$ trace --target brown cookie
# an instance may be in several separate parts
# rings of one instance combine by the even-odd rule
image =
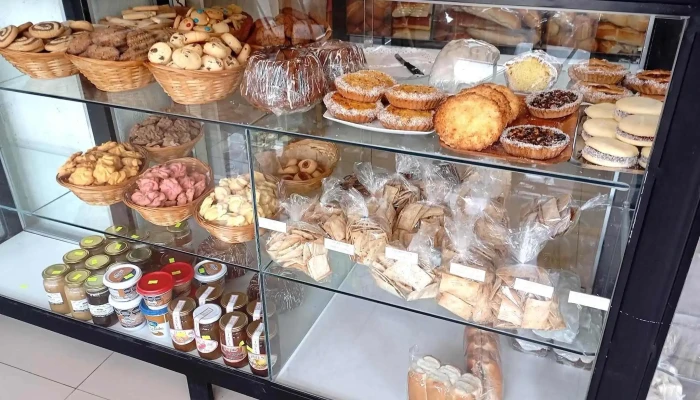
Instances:
[[[113,26],[104,29],[92,32],[90,36],[94,44],[100,46],[104,46],[115,47],[122,46],[127,44],[126,38],[129,31],[121,27],[113,27]]]
[[[90,40],[90,35],[84,34],[74,34],[68,45],[66,52],[73,55],[78,55],[86,51],[92,43],[91,38]]]
[[[86,52],[88,57],[94,59],[112,61],[117,61],[120,55],[118,50],[114,47],[106,46],[101,46],[93,45],[95,46],[90,46]]]
[[[147,59],[149,50],[148,48],[143,49],[139,48],[130,48],[119,56],[119,61],[144,61]]]
[[[129,32],[126,37],[127,46],[131,49],[136,50],[148,49],[157,41],[151,33],[141,29],[137,29]]]

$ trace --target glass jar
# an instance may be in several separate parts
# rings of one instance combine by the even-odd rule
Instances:
[[[265,325],[260,321],[250,322],[246,329],[247,337],[246,341],[249,365],[253,374],[264,377],[268,377],[268,360],[274,365],[279,354],[279,340],[277,340],[277,328],[276,324],[270,324],[269,334],[270,350],[269,359],[268,356],[265,341],[266,332]]]
[[[72,270],[83,268],[85,260],[91,255],[87,250],[81,249],[75,249],[77,250],[72,250],[64,254],[62,259],[64,264],[69,266]]]
[[[152,246],[152,259],[154,264],[160,265],[161,259],[163,255],[170,248],[174,248],[174,237],[172,233],[165,231],[158,231],[151,234],[150,240],[149,240]]]
[[[247,336],[246,329],[248,322],[248,317],[242,312],[237,311],[224,314],[219,321],[220,337],[220,344],[224,363],[229,366],[236,368],[242,368],[248,365],[246,343]]]
[[[193,282],[197,288],[200,286],[208,284],[219,284],[224,287],[225,281],[225,277],[227,268],[224,264],[207,260],[204,260],[197,264],[194,269],[195,275],[195,282]]]
[[[119,321],[114,309],[109,303],[109,289],[105,286],[103,281],[104,275],[100,274],[93,274],[85,281],[84,286],[87,296],[89,309],[94,324],[105,327],[109,327],[114,325]]]
[[[248,303],[248,298],[246,294],[241,292],[226,292],[221,296],[220,304],[224,313],[228,313],[238,311],[245,313],[246,312],[245,308]]]
[[[194,276],[194,271],[191,264],[179,262],[174,263],[164,266],[161,270],[162,272],[166,272],[171,274],[174,280],[173,297],[185,296],[190,297],[192,289],[192,283]]]
[[[104,254],[100,254],[89,257],[85,262],[85,269],[89,270],[92,275],[99,274],[104,274],[111,263],[112,265],[112,261],[110,257]]]
[[[105,254],[111,257],[114,262],[127,262],[126,256],[130,249],[129,244],[126,242],[121,240],[117,240],[108,244],[105,248]]]
[[[252,266],[256,265],[255,249],[249,249],[247,243],[230,244],[217,239],[212,236],[210,236],[200,243],[196,253],[201,257],[208,259],[214,259],[219,260],[227,264],[227,270],[226,279],[231,280],[245,275],[246,271],[244,268],[236,267],[236,265],[247,266]]]
[[[43,284],[48,300],[50,308],[52,311],[63,314],[67,314],[71,312],[70,306],[65,295],[65,277],[70,271],[70,267],[64,264],[55,264],[45,268],[42,272]]]
[[[70,272],[65,276],[65,294],[71,309],[71,316],[79,320],[88,321],[92,319],[92,315],[90,314],[86,291],[83,285],[86,280],[90,275],[90,271],[83,269],[77,269]]]
[[[218,323],[222,314],[219,306],[215,304],[206,304],[196,308],[193,315],[194,319],[195,340],[197,345],[197,349],[200,357],[210,360],[218,359],[222,355],[219,344],[220,332]]]
[[[195,350],[197,347],[195,340],[193,313],[196,307],[195,301],[190,298],[177,298],[171,301],[168,306],[168,318],[171,338],[174,348],[179,351],[188,352]]]
[[[140,305],[140,309],[146,320],[150,333],[157,337],[168,337],[169,335],[168,311],[166,302],[166,307],[156,310],[149,308],[144,299]]]
[[[260,283],[259,285],[260,274],[256,273],[251,279],[248,286],[247,291],[247,295],[250,301],[257,300],[261,300],[260,295]]]
[[[103,254],[107,241],[103,236],[97,235],[92,235],[84,237],[80,240],[79,245],[82,249],[87,250],[90,254],[92,256],[100,254]]]
[[[108,240],[108,241],[120,239],[120,237],[127,237],[131,234],[129,230],[126,226],[120,225],[114,225],[105,229],[105,236]],[[118,236],[112,236],[114,235],[120,235]]]
[[[172,233],[174,237],[175,242],[175,246],[182,248],[191,248],[191,244],[193,237],[188,221],[183,221],[175,224],[166,228],[168,232]]]
[[[140,295],[127,301],[119,301],[110,295],[109,302],[114,308],[122,328],[129,331],[133,331],[141,329],[146,323],[145,317],[141,311],[140,306],[142,299]]]
[[[147,307],[152,310],[166,309],[173,296],[173,292],[174,280],[169,273],[159,271],[146,274],[137,282],[137,292],[144,298],[144,302]]]
[[[146,246],[133,249],[127,253],[126,258],[128,262],[141,268],[143,273],[153,272],[157,270],[156,265],[152,263],[152,258],[153,252],[149,247]]]
[[[195,293],[195,298],[199,306],[206,304],[215,304],[218,308],[220,301],[220,299],[223,293],[223,286],[219,284],[207,284],[209,285],[200,286]]]
[[[194,264],[196,257],[193,255],[173,250],[166,250],[161,257],[159,265],[163,266],[177,262],[184,262],[190,264]]]
[[[263,306],[261,301],[255,300],[248,303],[246,307],[246,313],[249,317],[251,322],[257,321],[263,319]],[[276,307],[274,303],[268,301],[266,311],[268,320],[272,319],[276,319]]]
[[[117,264],[110,267],[105,275],[104,284],[109,288],[110,294],[116,301],[129,301],[139,296],[136,289],[137,284],[142,275],[140,268],[134,265],[128,264]]]
[[[147,242],[150,236],[150,231],[145,228],[137,228],[136,230],[130,233],[129,238],[135,240],[130,240],[128,241],[132,249],[140,248],[148,245],[143,242]]]

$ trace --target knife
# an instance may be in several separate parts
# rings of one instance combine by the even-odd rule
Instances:
[[[419,69],[412,64],[406,61],[397,53],[396,52],[395,57],[395,58],[413,74],[416,75],[424,75],[424,73]]]

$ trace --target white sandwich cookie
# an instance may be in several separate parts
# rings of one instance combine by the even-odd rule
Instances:
[[[643,147],[648,147],[652,146],[659,122],[659,117],[650,115],[629,115],[621,120],[617,127],[616,138],[621,141],[633,145]]]
[[[600,137],[593,137],[586,141],[586,146],[582,152],[582,157],[586,160],[594,164],[609,167],[617,167],[628,168],[637,164],[639,152],[635,146],[628,144],[612,138]]]
[[[614,119],[618,121],[631,114],[636,114],[660,116],[662,111],[663,105],[661,101],[655,99],[644,97],[627,97],[616,101],[615,106]]]
[[[588,119],[583,123],[581,135],[585,141],[589,140],[592,137],[604,137],[615,138],[618,123],[613,119]]]
[[[647,168],[648,163],[652,147],[643,147],[641,151],[640,156],[638,161],[639,165],[645,169]]]
[[[616,108],[615,104],[609,103],[599,103],[590,106],[585,109],[585,112],[588,117],[596,119],[612,119]]]

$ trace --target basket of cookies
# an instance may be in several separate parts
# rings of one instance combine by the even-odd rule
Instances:
[[[35,24],[28,22],[18,26],[10,25],[0,29],[0,54],[10,63],[21,72],[35,79],[53,79],[77,74],[78,70],[64,55],[70,42],[77,36],[86,36],[94,29],[92,24],[87,21],[69,21],[62,23],[49,21]]]
[[[150,48],[147,65],[157,81],[177,104],[203,104],[223,99],[235,90],[241,82],[246,63],[251,52],[250,46],[242,43],[230,33],[223,33],[220,38],[201,31],[193,31],[185,33],[174,33],[167,42],[157,42]]]
[[[210,191],[197,203],[195,217],[196,222],[205,229],[214,237],[226,243],[241,243],[255,239],[255,229],[253,199],[250,175],[245,174],[234,177],[221,179],[216,187]],[[266,218],[273,218],[279,213],[279,195],[277,179],[269,175],[265,175],[256,171],[254,176],[256,205],[258,216]]]
[[[134,182],[127,187],[123,196],[124,203],[130,208],[134,209],[146,220],[156,225],[163,226],[169,226],[184,221],[192,215],[198,202],[211,186],[213,179],[213,173],[210,167],[198,159],[192,158],[179,158],[152,167],[147,170]]]
[[[148,155],[144,148],[126,143],[119,143],[111,141],[85,151],[73,154],[59,169],[56,178],[58,184],[68,189],[84,202],[91,205],[110,205],[120,202],[128,186],[133,183],[148,165]]]
[[[177,158],[187,157],[191,152],[196,143],[203,137],[203,127],[199,122],[180,118],[153,115],[140,122],[133,126],[129,134],[129,142],[136,145],[143,146],[148,153],[151,160],[158,163],[162,163]]]
[[[66,51],[66,57],[79,69],[82,74],[100,90],[111,92],[119,92],[141,88],[153,81],[153,76],[144,64],[151,46],[155,43],[165,39],[168,35],[164,30],[148,30],[115,25],[96,30],[87,35],[80,36],[71,40]]]

